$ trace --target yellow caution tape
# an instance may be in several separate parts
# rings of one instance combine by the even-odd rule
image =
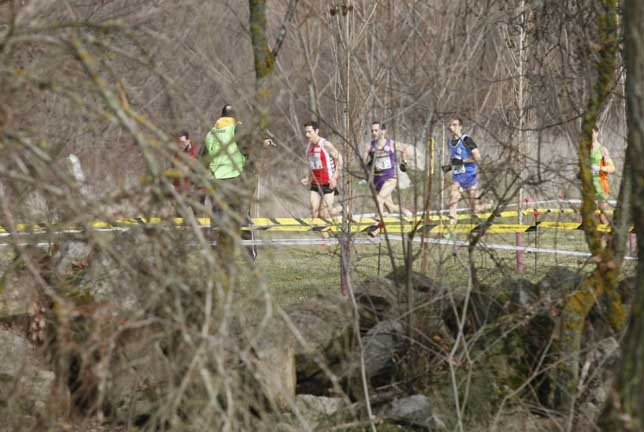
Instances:
[[[480,224],[466,223],[451,224],[435,223],[430,219],[430,223],[426,224],[422,216],[402,217],[383,217],[383,226],[373,217],[363,216],[347,221],[346,228],[353,233],[381,230],[393,233],[404,233],[417,232],[427,234],[468,233],[483,230],[489,234],[520,233],[541,230],[582,230],[582,224],[578,222],[565,222],[543,221],[531,225],[527,224],[487,223],[483,220]],[[175,226],[185,226],[189,224],[182,218],[172,218],[164,219],[159,217],[139,218],[118,218],[112,221],[94,221],[86,225],[62,226],[55,224],[16,224],[16,231],[20,233],[33,233],[81,231],[89,229],[102,230],[121,229],[133,226],[169,224]],[[341,232],[343,228],[341,218],[298,218],[292,217],[270,218],[259,217],[251,219],[251,226],[241,228],[245,230],[280,232]],[[210,227],[210,218],[199,218],[195,221],[201,227]],[[603,232],[611,231],[609,225],[598,225],[597,230]],[[10,234],[6,228],[0,226],[0,234]]]

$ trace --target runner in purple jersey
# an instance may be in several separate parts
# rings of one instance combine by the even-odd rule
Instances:
[[[406,169],[406,157],[408,146],[386,138],[386,127],[384,123],[375,120],[371,126],[372,140],[366,147],[363,158],[372,171],[374,184],[377,194],[377,198],[378,214],[381,215],[386,207],[388,212],[397,213],[407,216],[412,216],[411,211],[395,204],[393,199],[392,194],[398,182],[397,173],[398,155],[400,155],[400,163],[402,171]]]

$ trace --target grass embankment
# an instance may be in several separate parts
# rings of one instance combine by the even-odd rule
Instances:
[[[257,276],[262,279],[277,303],[283,305],[303,301],[307,298],[320,294],[340,294],[340,251],[338,245],[277,246],[259,246],[259,257],[256,263]],[[516,245],[516,237],[514,233],[502,234],[486,234],[474,257],[480,279],[488,284],[499,278],[509,276],[516,277],[516,252],[485,249],[486,244]],[[429,275],[447,285],[462,286],[467,283],[467,248],[429,244],[430,257]],[[387,275],[392,269],[387,243],[377,244],[355,244],[352,249],[351,262],[351,281],[359,281],[370,275]],[[523,234],[524,246],[550,249],[588,252],[582,231],[545,229]],[[562,255],[547,253],[524,253],[524,277],[537,281],[550,266],[559,265],[583,271],[590,270],[592,266],[587,257]],[[259,239],[283,238],[298,239],[321,239],[318,233],[260,232]],[[403,266],[403,249],[401,240],[391,240],[393,259],[396,266]],[[49,238],[45,235],[24,236],[24,240],[39,241],[48,240],[61,241],[61,237]],[[415,242],[412,246],[416,257],[413,269],[420,272],[419,244]],[[576,221],[576,216],[557,217],[550,215],[538,219],[543,220]],[[495,223],[515,223],[513,218],[498,218]],[[467,234],[457,234],[455,240],[468,240]],[[356,233],[354,238],[367,239],[366,233]],[[12,254],[7,247],[1,255],[8,257]],[[250,281],[255,277],[250,271],[244,278]],[[112,233],[101,233],[101,237],[111,237]],[[532,218],[527,218],[524,223],[533,224]],[[627,264],[626,271],[633,264]],[[465,220],[459,223],[470,223]]]
[[[256,263],[257,269],[277,303],[283,305],[300,301],[318,294],[340,294],[340,250],[338,245],[310,245],[306,246],[263,246],[259,248],[259,257]],[[430,258],[429,275],[447,285],[462,286],[467,282],[467,250],[463,247],[429,244]],[[352,249],[352,281],[359,281],[370,275],[387,275],[392,269],[387,243],[379,244],[356,244]],[[516,253],[512,251],[501,251],[482,247],[476,251],[474,257],[480,279],[488,284],[507,276],[516,277]],[[591,270],[594,266],[586,257],[539,253],[524,253],[524,273],[520,276],[537,281],[550,266],[564,266],[583,272]],[[524,233],[524,246],[587,252],[582,231],[544,231]],[[484,244],[515,244],[515,234],[491,234],[484,237]],[[396,266],[403,266],[403,249],[401,240],[392,240],[390,244]],[[412,247],[417,257],[420,249],[420,243],[414,243]],[[420,271],[420,259],[415,259],[413,270]],[[456,240],[467,240],[467,235],[458,235]],[[364,233],[357,237],[367,237]],[[627,264],[626,270],[633,264]],[[280,237],[289,236],[283,233]],[[308,234],[312,238],[320,238]],[[297,235],[291,234],[291,239]]]

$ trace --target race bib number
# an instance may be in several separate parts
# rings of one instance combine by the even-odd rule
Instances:
[[[463,164],[459,164],[461,165],[452,165],[452,170],[453,174],[461,174],[466,172],[465,165]]]
[[[311,169],[314,170],[318,170],[323,168],[323,166],[321,158],[318,153],[313,155],[309,156],[309,164]]]
[[[392,168],[391,159],[388,154],[387,156],[377,157],[376,157],[375,161],[375,165],[374,165],[376,170],[379,171],[390,169]]]

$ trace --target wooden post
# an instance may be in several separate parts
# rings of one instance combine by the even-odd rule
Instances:
[[[338,21],[341,29],[344,21],[345,43],[345,81],[344,85],[345,95],[345,104],[343,113],[345,142],[344,161],[345,173],[348,174],[348,168],[351,157],[351,148],[350,141],[351,131],[350,108],[350,83],[351,41],[351,15],[352,7],[349,3],[344,5],[339,9],[342,13],[343,21],[338,14]],[[340,247],[340,277],[341,291],[343,296],[349,296],[349,278],[351,262],[351,255],[350,210],[349,206],[351,199],[352,187],[351,176],[346,175],[347,180],[345,184],[345,190],[343,195],[346,199],[342,217],[342,228],[339,239]]]
[[[525,27],[526,23],[526,15],[524,10],[521,14],[521,23],[519,41],[518,76],[519,76],[518,91],[519,124],[520,134],[518,149],[518,158],[519,172],[526,170],[526,151],[527,147],[525,143],[525,109],[524,98],[525,88],[524,65],[526,58],[526,31]],[[524,266],[524,251],[517,249],[516,254],[516,269],[518,273],[523,272]],[[518,223],[523,224],[523,216],[522,209],[524,194],[523,186],[520,187],[518,201]],[[516,247],[524,247],[524,233],[516,233]],[[523,11],[525,6],[525,0],[522,0],[521,6]]]
[[[431,197],[432,187],[433,163],[434,159],[433,154],[434,154],[435,140],[429,136],[427,146],[428,153],[427,166],[427,190],[425,198],[426,202],[424,207],[424,216],[423,225],[427,226],[430,221]],[[422,273],[427,274],[429,271],[429,245],[427,242],[423,242],[422,261]],[[423,237],[424,239],[424,233],[422,233]]]

